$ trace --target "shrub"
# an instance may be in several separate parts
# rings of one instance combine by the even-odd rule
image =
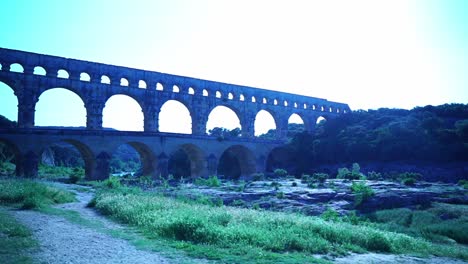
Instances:
[[[285,196],[284,192],[280,192],[282,191],[276,193],[276,197],[279,199],[284,199],[285,197]]]
[[[69,182],[74,184],[83,179],[84,177],[84,169],[82,168],[77,167],[73,168],[72,172],[69,177]]]
[[[297,187],[298,186],[297,181],[296,183],[295,181],[291,183],[292,188],[293,187]]]
[[[363,175],[358,172],[357,172],[354,170],[351,171],[347,168],[339,168],[338,171],[337,178],[340,179],[353,180],[357,180],[361,178],[362,176]]]
[[[117,189],[122,187],[122,185],[119,177],[113,176],[112,176],[107,179],[103,181],[103,186],[104,186],[111,189]]]
[[[315,173],[312,175],[312,179],[322,185],[322,184],[326,183],[325,182],[329,177],[329,175],[325,173]]]
[[[195,183],[195,185],[203,186],[214,187],[218,187],[222,184],[216,175],[213,176],[211,176],[207,179],[201,178],[197,178],[194,183]]]
[[[360,205],[369,198],[375,194],[372,188],[364,183],[359,183],[353,182],[351,186],[351,190],[352,192],[355,196],[355,206],[359,206]]]
[[[274,175],[278,177],[283,177],[287,175],[289,173],[284,169],[275,169],[274,171]]]
[[[372,180],[381,180],[383,179],[382,174],[374,171],[372,171],[367,174],[367,179]]]
[[[253,173],[252,176],[252,181],[260,181],[264,179],[264,174],[262,173]]]
[[[414,186],[416,182],[416,179],[414,178],[405,178],[401,180],[401,183],[407,186]]]
[[[332,221],[336,222],[339,221],[339,213],[331,208],[328,207],[326,211],[325,211],[319,216],[323,219],[327,221]]]
[[[462,186],[464,189],[468,189],[468,180],[459,180],[458,185]]]
[[[397,178],[402,184],[409,186],[411,186],[415,184],[417,180],[421,179],[422,177],[422,175],[418,173],[408,172],[403,172],[405,173],[400,173]]]

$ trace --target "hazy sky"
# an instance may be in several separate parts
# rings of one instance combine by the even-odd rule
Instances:
[[[468,0],[418,0],[318,1],[308,0],[300,1],[210,0],[162,1],[74,0],[66,1],[5,0],[0,2],[0,47],[9,48],[132,67],[211,80],[302,94],[348,103],[353,110],[384,107],[409,108],[431,104],[435,105],[454,102],[468,103]],[[39,103],[37,123],[55,119],[52,103],[59,95],[50,92],[50,99],[43,97]],[[5,85],[0,85],[0,114],[17,116],[11,110],[9,92]],[[111,115],[105,114],[104,124],[116,126]],[[122,107],[118,97],[116,103],[105,110],[111,112]],[[77,120],[85,117],[72,117],[77,111],[67,111],[66,119]],[[138,105],[129,104],[128,109],[138,109]],[[129,115],[127,123],[136,119]]]

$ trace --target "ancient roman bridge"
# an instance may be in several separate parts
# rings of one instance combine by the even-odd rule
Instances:
[[[224,153],[230,152],[238,158],[242,175],[264,171],[267,158],[272,149],[283,143],[287,132],[289,116],[296,114],[302,118],[306,131],[313,131],[318,117],[332,118],[350,111],[348,104],[333,102],[323,99],[212,81],[104,64],[0,48],[0,81],[11,87],[18,100],[18,128],[0,130],[0,139],[15,149],[18,175],[37,175],[37,165],[40,154],[47,146],[56,142],[66,142],[75,146],[80,152],[85,160],[86,176],[92,180],[108,176],[110,155],[120,144],[131,144],[141,156],[144,173],[150,175],[167,174],[167,161],[171,153],[178,150],[184,150],[191,161],[191,176],[199,176],[216,173],[218,160]],[[36,103],[43,92],[55,88],[63,88],[71,91],[78,95],[84,103],[87,114],[86,129],[48,129],[35,127],[34,122]],[[110,97],[118,94],[126,95],[134,99],[141,107],[144,118],[144,132],[109,131],[102,129],[102,119],[104,106]],[[206,135],[206,126],[209,114],[216,106],[225,106],[233,110],[238,116],[241,126],[241,137],[222,141]],[[158,132],[159,124],[158,119],[161,108],[169,100],[175,100],[184,104],[189,111],[192,121],[192,135]],[[269,112],[274,117],[276,128],[276,140],[262,140],[254,137],[254,126],[256,115],[261,109]]]

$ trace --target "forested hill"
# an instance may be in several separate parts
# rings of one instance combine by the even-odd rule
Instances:
[[[289,161],[295,163],[293,167],[299,173],[308,172],[311,167],[323,164],[354,162],[370,162],[409,161],[448,162],[457,161],[468,162],[468,104],[446,104],[438,106],[417,107],[411,110],[381,108],[377,110],[362,110],[354,111],[349,114],[321,123],[313,134],[301,133],[295,135],[283,150],[287,152]]]

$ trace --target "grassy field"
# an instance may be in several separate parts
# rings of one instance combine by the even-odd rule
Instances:
[[[28,256],[27,252],[37,246],[37,242],[33,239],[31,231],[24,226],[19,223],[4,209],[0,207],[0,263],[33,263],[32,259]]]
[[[162,239],[174,247],[186,251],[189,255],[237,263],[299,263],[321,261],[313,258],[313,254],[341,255],[347,252],[378,252],[395,254],[430,255],[444,256],[468,260],[468,252],[465,246],[445,240],[430,241],[423,235],[415,234],[406,230],[392,230],[388,221],[383,221],[381,216],[375,216],[375,221],[345,221],[341,220],[327,221],[321,218],[275,212],[219,206],[213,206],[179,200],[143,192],[137,189],[114,186],[116,188],[105,188],[99,192],[92,203],[99,211],[116,219],[123,223],[136,227],[148,237]]]
[[[74,201],[74,197],[71,193],[30,180],[14,179],[0,179],[0,205],[7,206],[11,206],[23,209],[44,209],[53,204]],[[37,241],[33,240],[31,231],[16,221],[6,210],[0,207],[0,263],[33,263],[32,259],[27,254],[28,250],[32,249],[37,245]]]

